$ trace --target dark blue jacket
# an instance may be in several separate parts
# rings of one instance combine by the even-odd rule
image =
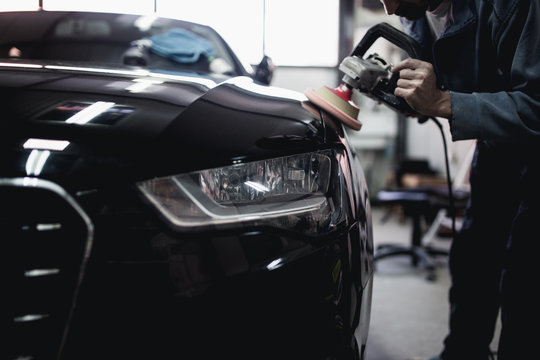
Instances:
[[[452,102],[452,117],[450,124],[453,140],[476,139],[531,143],[540,142],[540,0],[453,0],[453,23],[446,28],[440,38],[433,43],[425,18],[413,22],[402,19],[404,29],[422,45],[426,52],[425,57],[433,63],[440,85],[450,91]]]

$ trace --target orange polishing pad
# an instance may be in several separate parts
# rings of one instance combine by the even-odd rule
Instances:
[[[350,89],[347,89],[345,85],[342,85],[336,89],[332,89],[326,86],[324,86],[316,90],[311,88],[306,90],[305,93],[308,99],[316,105],[327,111],[336,117],[346,125],[355,130],[360,130],[362,123],[357,120],[359,109],[355,105],[350,102],[350,95],[351,97]]]

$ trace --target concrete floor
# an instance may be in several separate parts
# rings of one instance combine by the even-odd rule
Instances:
[[[439,354],[447,330],[448,316],[448,291],[450,283],[446,257],[438,257],[436,261],[436,281],[426,281],[426,273],[423,269],[411,266],[410,258],[403,256],[382,259],[377,262],[374,280],[372,310],[366,360],[393,360],[428,359]],[[387,209],[375,207],[373,211],[373,229],[375,246],[382,243],[409,243],[411,234],[411,224],[408,218],[404,219],[397,214],[391,215],[387,221],[382,221]],[[449,248],[451,242],[449,238],[434,237],[432,245],[442,248]],[[499,326],[491,348],[496,351]]]

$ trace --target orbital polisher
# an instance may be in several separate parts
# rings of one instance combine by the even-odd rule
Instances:
[[[360,95],[368,96],[376,101],[385,105],[402,115],[408,117],[417,117],[419,123],[424,123],[430,119],[434,121],[441,133],[444,150],[449,207],[448,213],[452,220],[452,234],[456,235],[455,222],[455,210],[447,144],[442,124],[434,116],[427,116],[417,113],[403,98],[393,95],[400,74],[390,72],[391,64],[375,53],[364,57],[366,52],[378,38],[382,37],[403,50],[412,58],[421,59],[421,48],[417,41],[403,32],[386,23],[380,23],[370,28],[350,55],[343,60],[338,69],[344,73],[341,84],[335,89],[324,86],[316,90],[310,89],[306,90],[305,94],[311,102],[334,116],[346,125],[355,130],[360,130],[362,123],[357,119],[359,111],[358,105]]]
[[[403,98],[395,96],[394,93],[400,73],[391,73],[391,64],[377,54],[372,54],[364,57],[366,52],[378,38],[383,38],[402,49],[412,58],[420,58],[421,51],[418,42],[403,32],[386,23],[380,23],[369,29],[350,55],[345,58],[339,66],[339,70],[344,73],[341,84],[335,89],[325,86],[315,89],[310,88],[305,91],[307,98],[314,104],[325,110],[354,130],[360,130],[362,124],[358,119],[359,109],[356,105],[359,101],[359,95],[365,95],[405,116],[420,116]]]

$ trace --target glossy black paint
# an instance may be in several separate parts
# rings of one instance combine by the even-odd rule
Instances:
[[[35,179],[61,188],[86,215],[92,226],[91,248],[77,287],[77,296],[58,359],[208,359],[212,358],[287,359],[360,359],[367,341],[373,271],[371,217],[367,190],[358,158],[349,146],[341,124],[312,107],[303,95],[259,85],[247,76],[225,80],[208,76],[173,76],[100,71],[46,66],[53,63],[33,62],[39,68],[22,68],[18,61],[0,67],[0,190],[10,192],[12,180]],[[334,231],[316,236],[306,236],[288,230],[256,225],[180,233],[169,226],[141,196],[133,184],[150,178],[324,149],[334,149],[343,182],[343,216]],[[98,101],[113,102],[132,111],[106,124],[70,124],[60,119],[58,108],[67,103],[94,103]],[[28,160],[31,150],[22,146],[29,137],[70,141],[65,151],[52,151],[39,174],[28,174]],[[1,213],[9,213],[10,208],[18,207],[17,219],[24,221],[24,209],[38,203],[46,211],[47,207],[35,197],[24,197],[25,202],[17,203],[18,196],[0,204]],[[26,356],[43,344],[20,341],[19,347],[0,351],[2,356]],[[135,79],[153,82],[143,92],[129,91]],[[33,253],[34,249],[17,247],[12,261]],[[0,233],[5,235],[10,224],[1,223]],[[1,322],[6,322],[11,309],[4,309]]]

